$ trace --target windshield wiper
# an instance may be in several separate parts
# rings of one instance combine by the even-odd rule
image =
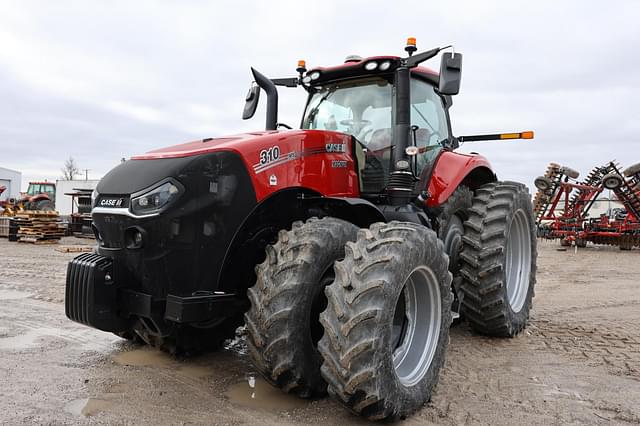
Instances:
[[[309,112],[308,117],[308,122],[310,123],[314,121],[315,119],[316,114],[319,112],[319,108],[321,104],[325,101],[337,90],[337,86],[335,86],[328,90],[328,91],[319,101],[317,105]]]

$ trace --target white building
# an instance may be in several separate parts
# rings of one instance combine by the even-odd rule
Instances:
[[[606,196],[597,199],[593,204],[589,212],[589,218],[598,218],[601,214],[605,214],[610,215],[612,210],[617,209],[624,209],[624,205],[617,199],[613,193],[611,193]]]
[[[21,182],[22,176],[20,172],[6,168],[0,167],[0,186],[4,186],[7,188],[0,196],[0,201],[6,200],[9,198],[18,198],[20,194],[21,186]]]
[[[72,197],[64,194],[68,193],[74,193],[76,189],[95,189],[99,181],[100,180],[56,180],[56,190],[55,209],[63,216],[69,216],[72,212]],[[77,212],[77,206],[73,206],[73,212]]]

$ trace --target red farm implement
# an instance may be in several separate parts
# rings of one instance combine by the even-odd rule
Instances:
[[[574,242],[579,247],[585,247],[587,242],[618,246],[623,250],[629,250],[636,246],[640,246],[640,163],[632,166],[621,172],[618,164],[612,161],[605,165],[593,169],[584,181],[576,182],[579,174],[574,170],[551,163],[544,176],[536,177],[535,184],[538,189],[534,202],[534,212],[538,226],[538,236],[553,239],[560,239],[561,245],[568,246]],[[589,211],[605,188],[611,190],[623,207],[594,218],[589,218]]]

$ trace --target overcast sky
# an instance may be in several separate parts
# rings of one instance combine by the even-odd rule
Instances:
[[[535,141],[467,143],[460,151],[486,154],[501,179],[519,180],[531,185],[534,177],[543,173],[547,163],[554,161],[586,173],[592,167],[615,158],[625,166],[640,162],[639,136],[640,62],[640,1],[587,2],[583,1],[454,1],[442,2],[340,1],[256,2],[232,1],[0,1],[0,166],[23,172],[23,189],[30,179],[59,179],[65,158],[72,156],[91,178],[99,178],[124,157],[185,141],[261,129],[265,122],[263,105],[251,121],[240,120],[252,65],[270,77],[294,76],[297,59],[306,59],[309,67],[339,64],[348,55],[402,55],[406,36],[417,37],[419,50],[450,44],[464,54],[462,88],[451,110],[455,135],[504,131],[535,130]],[[279,121],[298,126],[305,97],[304,90],[282,88]],[[438,59],[427,63],[437,69]]]

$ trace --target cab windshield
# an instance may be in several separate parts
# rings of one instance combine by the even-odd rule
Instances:
[[[390,141],[392,122],[393,89],[391,83],[381,78],[370,78],[355,81],[341,82],[324,86],[310,97],[302,123],[302,129],[311,129],[337,131],[354,136],[360,143],[371,149],[376,149],[375,145],[388,145]]]

